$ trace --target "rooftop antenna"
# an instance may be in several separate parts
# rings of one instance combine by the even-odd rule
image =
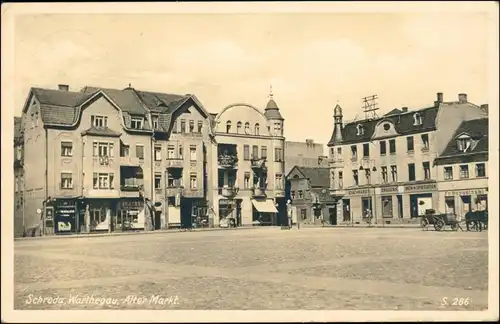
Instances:
[[[371,95],[373,96],[368,96],[363,98],[363,110],[365,115],[365,119],[374,119],[378,117],[377,113],[375,112],[380,109],[377,106],[377,102],[378,96],[376,95]]]

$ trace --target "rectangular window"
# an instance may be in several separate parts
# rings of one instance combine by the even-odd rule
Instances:
[[[186,131],[186,122],[185,120],[181,120],[181,128],[180,132],[183,133],[187,132]]]
[[[283,189],[283,175],[281,174],[276,174],[275,177],[276,185],[275,183],[275,188],[278,189]]]
[[[337,160],[342,161],[342,149],[343,148],[339,147],[337,149]]]
[[[351,148],[352,160],[357,160],[357,147],[356,145],[352,145]]]
[[[280,148],[275,148],[275,161],[278,162],[283,162],[282,149]]]
[[[244,160],[250,160],[250,150],[249,145],[244,145]]]
[[[175,157],[175,146],[171,145],[170,144],[167,148],[167,158],[170,159],[174,159]]]
[[[153,116],[152,119],[152,123],[153,129],[157,129],[159,128],[158,117],[159,116]]]
[[[162,152],[161,145],[155,145],[154,148],[154,157],[155,161],[161,161],[162,158],[161,155]]]
[[[407,139],[407,152],[413,152],[414,150],[414,141],[413,136],[408,136]]]
[[[426,162],[428,161],[424,162],[423,163],[424,175],[424,179],[427,180],[431,179],[431,175],[430,162]]]
[[[421,146],[423,151],[428,150],[429,150],[429,135],[427,134],[422,134],[421,137],[422,146]]]
[[[101,128],[107,127],[107,122],[108,118],[106,116],[92,115],[91,118],[91,123],[94,127]]]
[[[138,144],[136,146],[136,157],[140,159],[144,159],[144,147],[145,146]]]
[[[93,156],[96,157],[107,157],[105,156],[113,157],[114,155],[114,145],[113,143],[103,142],[93,142]]]
[[[468,165],[460,165],[460,178],[469,178],[469,170]]]
[[[61,188],[64,189],[71,189],[73,188],[72,173],[61,173]]]
[[[386,155],[387,148],[386,145],[386,141],[381,141],[380,144],[380,155]]]
[[[72,142],[63,141],[62,143],[61,141],[61,156],[68,156],[66,157],[72,156],[72,149],[73,147]]]
[[[244,177],[244,189],[249,189],[250,187],[250,172],[245,172]]]
[[[370,156],[369,149],[369,143],[364,143],[363,146],[363,156],[364,158],[368,158]]]
[[[339,188],[342,189],[343,187],[343,171],[339,171],[338,175],[339,181]]]
[[[453,178],[453,169],[450,165],[449,167],[444,167],[444,179],[447,180],[452,180]]]
[[[409,165],[408,163],[408,181],[414,181],[416,180],[415,169],[415,165],[414,163],[410,163]]]
[[[369,184],[367,185],[371,184],[371,170],[369,169],[364,169],[365,172],[366,184]]]
[[[191,145],[190,148],[190,161],[197,161],[196,147],[195,145]]]
[[[307,209],[301,209],[301,220],[306,220],[307,218]]]
[[[125,157],[129,156],[130,154],[130,146],[125,144],[121,144],[120,149],[120,156]]]
[[[486,172],[485,163],[479,163],[477,164],[476,165],[476,177],[484,177],[486,176]]]
[[[93,176],[93,188],[96,189],[113,189],[114,187],[114,174],[112,173],[94,173]]]
[[[257,145],[253,145],[252,148],[252,159],[258,159],[258,147]]]
[[[131,128],[134,129],[142,129],[143,127],[143,121],[144,121],[143,117],[134,116],[132,117],[131,118]]]
[[[388,171],[386,166],[382,166],[381,168],[382,182],[383,183],[387,183],[388,181]]]
[[[197,174],[195,173],[191,173],[190,176],[190,188],[192,189],[196,189],[197,187]]]
[[[391,178],[392,182],[396,182],[398,181],[397,172],[397,167],[396,165],[392,165],[391,168]]]
[[[195,129],[195,124],[194,120],[189,120],[189,133],[194,133]]]
[[[172,125],[172,133],[178,133],[178,126],[177,121],[174,121]]]
[[[160,173],[156,173],[155,176],[155,181],[154,185],[156,190],[161,189],[161,179],[162,177]]]
[[[303,190],[298,190],[298,199],[303,199],[304,197],[304,195]]]
[[[389,140],[389,150],[390,154],[396,154],[396,144],[395,139],[391,139],[393,140]]]
[[[353,174],[354,185],[357,186],[359,185],[359,181],[358,170],[352,170]]]
[[[267,159],[267,148],[266,146],[262,146],[261,149],[261,158],[263,159]]]
[[[197,126],[197,131],[198,133],[202,133],[203,123],[203,121],[198,121]]]
[[[183,159],[184,155],[183,154],[183,146],[181,145],[178,146],[179,158],[182,159]]]

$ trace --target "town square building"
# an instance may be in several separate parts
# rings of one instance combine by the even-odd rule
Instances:
[[[334,110],[334,124],[332,136],[328,144],[330,165],[330,194],[336,201],[337,223],[359,223],[371,216],[374,223],[406,222],[424,213],[426,209],[440,209],[440,195],[438,187],[439,176],[435,161],[445,150],[462,122],[488,116],[484,106],[478,106],[469,102],[466,94],[458,94],[458,101],[444,102],[442,93],[438,93],[434,104],[424,108],[411,111],[407,108],[395,109],[380,117],[376,117],[344,123],[342,109],[338,104]]]
[[[459,218],[463,218],[468,211],[484,210],[488,210],[488,118],[481,118],[462,122],[449,142],[442,154],[435,160],[437,171],[439,198],[439,210],[444,213],[451,213],[456,214]]]
[[[250,105],[230,105],[217,114],[210,114],[193,94],[181,95],[136,90],[131,85],[124,89],[86,87],[78,91],[71,91],[68,85],[59,85],[58,89],[31,88],[26,99],[21,118],[14,119],[17,128],[14,144],[16,151],[14,166],[15,174],[15,220],[16,236],[36,226],[45,234],[59,234],[75,232],[156,229],[190,225],[202,222],[211,226],[218,226],[220,217],[227,217],[229,204],[219,204],[219,200],[235,200],[235,210],[241,208],[237,224],[251,225],[254,218],[262,219],[256,209],[276,224],[277,209],[286,210],[284,199],[283,120],[275,101],[271,98],[264,112]],[[229,163],[228,155],[234,156],[236,164]]]

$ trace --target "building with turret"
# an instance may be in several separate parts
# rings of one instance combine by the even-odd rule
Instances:
[[[435,160],[443,153],[462,122],[487,117],[486,105],[479,106],[468,102],[466,94],[459,94],[457,101],[445,102],[442,93],[437,93],[437,99],[433,105],[411,111],[407,108],[395,109],[380,117],[369,118],[343,124],[342,108],[338,105],[334,108],[334,125],[332,135],[328,144],[330,167],[330,194],[336,201],[337,223],[359,223],[371,216],[374,223],[407,222],[424,213],[426,209],[440,210],[443,205],[437,183],[439,179]]]
[[[217,217],[214,221],[214,226],[229,219],[237,225],[251,225],[257,222],[269,225],[278,225],[286,218],[284,154],[285,145],[284,128],[284,120],[275,101],[271,91],[266,108],[262,110],[250,104],[238,103],[227,106],[219,113],[212,118],[212,126],[215,143],[211,157],[213,166],[208,177],[210,181],[208,188],[208,199],[213,202],[213,210]]]

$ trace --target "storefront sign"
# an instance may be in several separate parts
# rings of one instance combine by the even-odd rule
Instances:
[[[481,195],[487,194],[488,190],[483,188],[481,189],[471,189],[461,190],[447,191],[445,192],[445,196],[457,196],[455,195],[462,196]]]
[[[76,206],[64,205],[60,206],[56,206],[55,213],[55,226],[56,224],[55,232],[74,232],[76,229]]]
[[[220,200],[219,201],[219,205],[230,205],[232,204],[232,200],[226,199],[222,199]]]
[[[369,195],[370,193],[370,189],[359,189],[357,190],[348,190],[347,193],[349,195]]]
[[[411,185],[405,186],[405,192],[414,192],[423,191],[436,190],[437,188],[437,184],[435,183],[427,183],[429,184]]]
[[[125,201],[121,201],[121,208],[124,209],[141,209],[143,206],[143,201],[139,200],[123,200]]]
[[[396,186],[392,186],[390,187],[381,187],[381,193],[397,193],[398,191],[398,187]]]

